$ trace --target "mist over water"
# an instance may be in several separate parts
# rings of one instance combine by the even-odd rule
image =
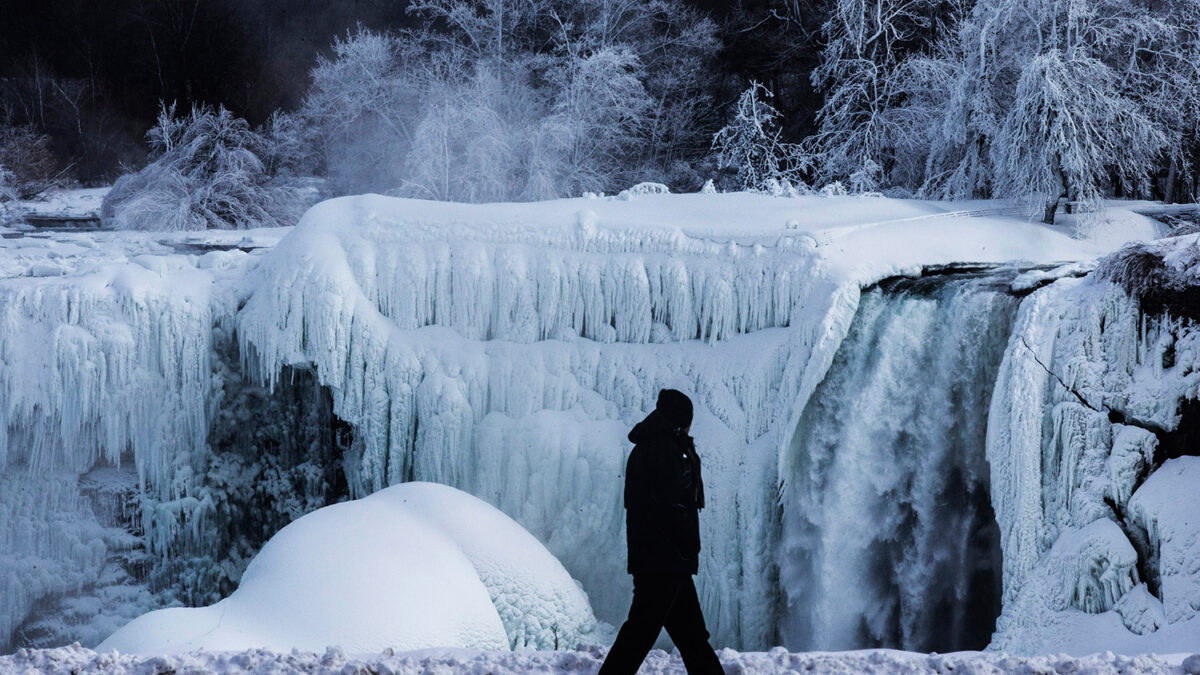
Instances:
[[[890,283],[865,292],[855,321],[828,374],[803,413],[783,469],[780,575],[783,611],[780,641],[794,650],[894,647],[919,651],[981,649],[988,643],[1000,608],[1000,542],[989,498],[985,444],[988,412],[992,389],[1019,301],[1004,292],[994,276],[959,276]]]

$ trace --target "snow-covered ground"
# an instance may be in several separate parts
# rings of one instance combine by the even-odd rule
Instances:
[[[8,224],[12,228],[27,230],[34,229],[35,225],[63,225],[71,223],[92,228],[98,226],[100,206],[110,187],[81,189],[54,189],[34,199],[0,203],[0,225]]]
[[[572,651],[532,651],[494,652],[460,649],[433,649],[407,653],[388,650],[376,655],[352,655],[333,647],[322,653],[294,651],[284,653],[261,650],[234,652],[194,652],[174,655],[140,656],[97,652],[77,646],[40,650],[22,650],[11,656],[0,656],[0,673],[110,673],[114,675],[174,672],[253,673],[383,673],[399,675],[457,674],[466,675],[496,675],[534,673],[591,675],[597,671],[608,648],[581,646]],[[891,650],[791,653],[779,647],[768,652],[739,652],[729,649],[717,650],[726,674],[779,675],[807,672],[837,675],[905,675],[967,673],[974,675],[1073,673],[1080,675],[1200,675],[1200,655],[1124,656],[1108,653],[1077,657],[1063,655],[1018,657],[994,653],[964,652],[948,654],[921,654]],[[685,671],[679,655],[653,649],[639,671],[643,675],[682,675]]]
[[[781,627],[779,576],[785,550],[822,550],[826,567],[840,560],[800,526],[781,549],[780,488],[791,504],[826,479],[796,480],[812,447],[797,434],[803,412],[859,316],[863,288],[882,279],[955,262],[1042,267],[1010,282],[1022,294],[1054,279],[1085,274],[1094,259],[1129,241],[1158,237],[1156,223],[1121,208],[1100,214],[1085,239],[1014,216],[1008,204],[937,203],[864,197],[776,198],[746,193],[561,200],[534,204],[461,205],[367,196],[322,202],[293,230],[176,234],[0,231],[0,396],[8,423],[0,423],[0,541],[12,542],[0,561],[0,637],[7,637],[41,598],[92,588],[104,573],[106,556],[127,543],[107,528],[78,490],[79,476],[116,462],[133,465],[150,498],[142,504],[147,548],[165,558],[218,511],[197,496],[194,459],[205,445],[219,387],[213,349],[235,331],[245,369],[275,383],[285,366],[311,367],[332,394],[335,413],[355,428],[346,468],[353,493],[362,496],[413,478],[451,485],[485,500],[537,537],[583,587],[599,620],[617,624],[628,604],[619,491],[626,433],[664,385],[685,389],[697,402],[696,430],[711,506],[702,514],[701,598],[717,645],[772,646]],[[1086,653],[1100,649],[1080,635],[1130,651],[1184,651],[1196,610],[1185,601],[1163,615],[1177,626],[1146,642],[1128,627],[1157,616],[1154,603],[1114,569],[1079,568],[1065,577],[1052,549],[1060,534],[1108,516],[1087,508],[1049,528],[1034,501],[1071,508],[1070,494],[1115,494],[1123,505],[1135,487],[1117,466],[1078,491],[1039,458],[1054,443],[1037,397],[1018,392],[1053,389],[1000,335],[1000,379],[991,410],[1014,431],[987,438],[1005,564],[1003,638],[1009,651]],[[974,314],[920,294],[902,302],[873,295],[880,339],[937,340],[944,350],[983,341],[963,324]],[[813,583],[814,608],[836,608],[840,618],[821,639],[831,646],[863,640],[856,616],[879,604],[870,566],[841,568],[849,584]],[[1057,282],[1020,300],[1019,316],[996,324],[1027,336],[1040,306],[1054,308],[1055,335],[1095,322],[1070,313],[1086,306],[1070,289],[1120,293],[1090,278]],[[883,393],[958,381],[907,362],[897,341],[864,399],[826,391],[829,406],[884,405]],[[889,521],[852,499],[807,514],[813,523],[866,528],[846,537],[883,538]],[[1013,615],[1020,592],[1048,579],[1085,590],[1061,603]],[[1039,621],[1098,611],[1099,620],[1038,643]],[[1167,425],[1178,370],[1138,375],[1161,380],[1161,420]],[[865,487],[935,488],[890,474]],[[935,504],[936,491],[880,503]],[[1106,455],[1117,450],[1102,432],[1087,447]],[[1171,532],[1196,532],[1193,524],[1155,517]],[[1093,581],[1112,596],[1097,605],[1086,590]],[[141,594],[124,616],[152,608]],[[886,457],[864,457],[863,477]],[[1147,510],[1163,499],[1133,498]],[[1105,360],[1088,367],[1103,377]],[[920,598],[901,605],[921,612]]]

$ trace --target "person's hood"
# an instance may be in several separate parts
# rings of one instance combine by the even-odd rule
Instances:
[[[691,400],[682,392],[672,389],[664,389],[659,392],[656,403],[656,408],[641,422],[632,429],[628,436],[629,440],[636,444],[643,442],[657,435],[674,433],[678,429],[686,428],[691,424],[693,416],[693,408]]]
[[[658,410],[654,410],[643,421],[635,425],[628,435],[628,440],[636,445],[648,441],[654,437],[671,433],[673,429]]]
[[[689,397],[680,391],[673,389],[661,389],[658,395],[655,409],[672,428],[688,428],[693,420],[693,405]]]

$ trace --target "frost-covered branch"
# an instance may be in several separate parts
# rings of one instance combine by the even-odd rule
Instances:
[[[176,116],[174,106],[163,106],[157,125],[148,133],[154,160],[139,172],[122,177],[106,196],[101,209],[101,218],[117,229],[168,230],[239,229],[293,224],[307,204],[295,192],[272,183],[262,158],[267,152],[267,143],[244,120],[234,117],[227,109],[196,106],[188,116]]]

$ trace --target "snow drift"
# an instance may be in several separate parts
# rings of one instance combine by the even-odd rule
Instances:
[[[511,646],[549,648],[577,642],[597,629],[587,599],[562,567],[533,537],[496,509],[451,487],[422,483],[408,483],[380,491],[363,499],[323,508],[298,519],[275,535],[249,565],[236,592],[210,607],[162,609],[138,618],[102,642],[98,649],[125,653],[164,654],[200,649],[225,651],[255,648],[320,650],[335,644],[356,653],[376,652],[386,648],[409,650],[433,647],[505,649]]]

